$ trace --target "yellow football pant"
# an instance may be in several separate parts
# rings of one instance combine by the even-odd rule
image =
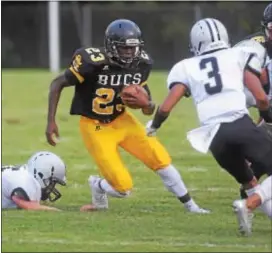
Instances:
[[[142,124],[129,112],[125,112],[112,122],[108,124],[104,124],[100,123],[96,120],[90,119],[85,117],[81,117],[80,122],[80,129],[83,139],[88,151],[95,161],[103,176],[114,189],[120,192],[123,192],[131,190],[133,185],[131,176],[122,161],[117,147],[119,146],[143,162],[147,166],[153,170],[157,170],[168,166],[171,162],[171,158],[166,150],[157,139],[156,137],[148,137]]]

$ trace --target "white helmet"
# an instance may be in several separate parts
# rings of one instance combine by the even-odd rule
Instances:
[[[199,21],[195,23],[191,30],[190,35],[190,48],[194,55],[201,55],[201,54],[220,49],[228,48],[229,46],[229,42],[228,33],[224,25],[219,21],[215,19],[211,18],[207,18]]]
[[[240,42],[233,46],[236,47],[240,47],[244,49],[246,51],[255,54],[259,61],[262,67],[266,66],[265,65],[269,60],[267,55],[266,50],[260,43],[252,39],[247,39]]]
[[[64,163],[60,157],[55,154],[51,152],[45,151],[40,151],[31,156],[27,163],[27,169],[34,177],[38,181],[41,186],[42,190],[42,200],[48,199],[52,202],[55,201],[61,197],[60,192],[55,188],[55,184],[66,185],[66,167]]]

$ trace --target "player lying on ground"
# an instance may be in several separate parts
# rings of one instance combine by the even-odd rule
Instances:
[[[1,166],[2,176],[2,209],[8,209],[15,208],[31,210],[46,210],[59,211],[59,209],[40,204],[40,201],[50,200],[52,203],[61,197],[60,192],[54,187],[58,184],[65,185],[66,177],[65,178],[66,170],[65,165],[61,158],[51,152],[44,151],[33,154],[26,164],[18,166],[11,165]]]
[[[122,148],[135,157],[160,176],[166,188],[176,196],[190,212],[201,213],[209,212],[199,207],[190,196],[178,171],[171,163],[171,159],[167,151],[156,138],[150,138],[146,136],[145,129],[135,117],[127,111],[120,94],[124,86],[135,85],[144,87],[150,95],[147,84],[147,80],[152,66],[152,62],[149,56],[143,49],[143,42],[140,29],[133,21],[119,19],[109,25],[105,33],[105,47],[99,48],[79,48],[74,54],[71,66],[64,73],[59,75],[52,83],[50,88],[49,99],[48,122],[46,132],[47,142],[55,147],[54,135],[59,136],[58,128],[55,119],[58,101],[64,87],[74,86],[75,92],[70,113],[74,115],[80,115],[80,129],[82,137],[87,149],[97,165],[103,177],[90,176],[89,182],[92,193],[92,203],[81,207],[82,211],[108,209],[108,201],[107,196],[122,198],[129,196],[133,186],[132,179],[119,154],[118,147]],[[124,101],[132,107],[136,105],[141,108],[143,113],[149,115],[153,113],[155,106],[151,99],[146,96],[144,92],[138,92],[138,96]]]
[[[241,47],[229,48],[229,42],[227,30],[222,23],[214,19],[208,18],[199,21],[191,28],[190,36],[191,48],[195,56],[178,62],[171,70],[168,76],[167,83],[169,90],[168,95],[157,111],[153,120],[147,127],[147,134],[152,136],[166,119],[173,108],[182,97],[188,92],[192,95],[197,111],[201,127],[189,132],[187,137],[193,147],[200,152],[207,153],[209,149],[213,156],[221,167],[228,171],[246,190],[248,195],[256,194],[255,198],[258,198],[258,204],[268,216],[272,217],[272,194],[271,190],[272,176],[272,144],[267,135],[254,124],[249,116],[246,106],[244,90],[244,82],[255,97],[263,118],[271,117],[272,113],[267,96],[261,86],[259,77],[261,69],[261,64],[257,57]],[[236,200],[233,204],[239,222],[241,234],[251,234],[251,208],[246,200]],[[269,176],[260,186],[246,162],[246,158],[250,162],[260,164]]]

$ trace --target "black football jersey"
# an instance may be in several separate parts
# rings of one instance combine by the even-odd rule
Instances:
[[[128,68],[124,68],[111,62],[107,56],[103,48],[81,48],[76,50],[73,56],[70,67],[65,72],[65,77],[69,83],[75,86],[75,91],[70,111],[70,114],[75,115],[81,115],[92,119],[96,119],[103,122],[110,122],[120,115],[125,111],[125,107],[120,97],[120,93],[124,85],[134,84],[143,86],[146,85],[152,66],[152,61],[148,54],[143,51],[139,62],[132,67]]]

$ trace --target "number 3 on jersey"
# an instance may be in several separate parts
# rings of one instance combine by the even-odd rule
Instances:
[[[219,71],[218,63],[216,58],[214,57],[210,57],[208,58],[203,58],[200,62],[200,69],[202,70],[207,69],[210,64],[211,68],[211,71],[207,72],[209,78],[213,80],[215,84],[211,85],[213,84],[210,82],[205,84],[204,86],[207,93],[211,95],[216,94],[221,92],[223,87],[222,82],[222,80]]]

